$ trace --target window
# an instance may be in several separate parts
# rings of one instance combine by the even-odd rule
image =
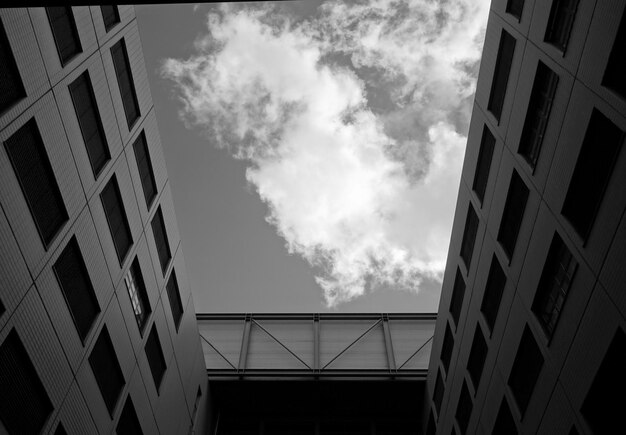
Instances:
[[[567,47],[574,21],[578,4],[578,0],[553,0],[544,41],[554,46],[564,53]]]
[[[160,205],[154,217],[151,222],[151,226],[153,231],[159,259],[163,274],[165,274],[165,272],[171,259],[171,255],[161,208]]]
[[[508,381],[508,384],[522,416],[524,415],[541,371],[543,365],[544,359],[530,329],[526,326],[523,333]]]
[[[67,212],[43,143],[36,121],[33,117],[5,141],[6,150],[41,239],[45,248],[48,248],[68,218]]]
[[[437,430],[434,416],[432,410],[429,412],[429,416],[426,429],[426,435],[435,435]]]
[[[125,383],[123,374],[116,356],[114,348],[108,331],[106,325],[104,325],[88,359],[91,368],[100,391],[111,418]]]
[[[175,271],[172,270],[171,274],[166,286],[168,296],[176,330],[178,331],[182,317],[183,313],[183,307],[181,302],[179,289],[176,277]]]
[[[132,307],[140,333],[143,337],[143,331],[151,311],[148,296],[138,260],[136,257],[132,263],[130,269],[124,279],[125,284],[130,298]]]
[[[478,218],[470,202],[468,209],[462,242],[460,255],[464,262],[469,274],[469,270],[473,253],[474,246],[478,228]]]
[[[0,300],[0,317],[5,311],[5,307],[3,303],[2,304],[2,300]]]
[[[506,283],[506,276],[495,254],[492,257],[489,273],[481,306],[481,312],[485,319],[487,325],[492,332],[496,321],[502,296]]]
[[[532,310],[542,326],[548,337],[552,337],[570,287],[577,265],[570,252],[559,235],[556,232],[551,243],[549,250],[532,306]]]
[[[601,204],[605,189],[611,176],[613,168],[623,142],[624,134],[620,129],[601,113],[594,109],[583,142],[564,203],[562,213],[582,239],[586,241],[594,222],[597,211]]]
[[[519,152],[526,160],[534,170],[537,163],[549,117],[559,78],[558,75],[548,68],[543,62],[539,61],[536,72],[535,79],[531,93],[527,112],[520,141]]]
[[[134,141],[133,148],[137,163],[141,181],[141,183],[147,207],[149,210],[151,205],[156,197],[157,188],[153,173],[153,169],[151,163],[146,140],[145,133],[142,131],[138,138]]]
[[[506,398],[503,397],[496,419],[492,433],[492,435],[517,435],[518,433],[513,417],[507,402]]]
[[[506,8],[506,12],[509,14],[513,15],[519,21],[521,20],[524,4],[524,0],[508,0]]]
[[[489,175],[496,140],[486,124],[483,129],[477,165],[472,188],[477,195],[481,203],[483,202]]]
[[[510,184],[499,230],[497,239],[510,259],[512,258],[524,214],[527,201],[530,192],[522,180],[517,171],[513,170]]]
[[[440,414],[440,410],[443,397],[444,393],[444,385],[440,370],[437,374],[436,382],[433,394],[433,402],[438,415]]]
[[[83,344],[100,311],[97,299],[76,238],[74,235],[68,243],[54,264],[53,269],[79,336]]]
[[[59,423],[54,433],[54,435],[67,435],[67,433],[62,424],[63,423]]]
[[[448,373],[449,370],[449,366],[454,345],[454,340],[452,332],[448,324],[446,324],[446,328],[442,348],[441,355],[441,359],[443,366],[445,372]]]
[[[140,116],[139,107],[135,91],[130,64],[124,39],[122,37],[111,49],[111,53],[115,71],[126,117],[129,131]]]
[[[604,75],[602,85],[617,93],[621,98],[626,99],[626,84],[624,78],[626,75],[626,46],[623,42],[626,38],[626,9],[622,16],[621,22],[618,30]]]
[[[100,195],[102,203],[116,251],[120,266],[125,258],[128,253],[133,242],[123,203],[115,175],[114,175],[107,184]]]
[[[450,306],[450,312],[455,324],[458,328],[460,314],[463,302],[466,286],[463,278],[459,268],[457,270],[453,288],[452,296]]]
[[[116,431],[117,435],[142,435],[143,433],[142,429],[133,404],[130,394],[126,400],[119,419],[118,423],[116,427]]]
[[[117,6],[113,5],[102,5],[100,7],[105,29],[107,32],[117,24],[120,23],[120,18]]]
[[[474,390],[477,391],[481,377],[488,350],[488,347],[480,326],[477,324],[467,365],[468,372],[474,386]]]
[[[73,58],[82,52],[80,41],[71,7],[47,7],[46,10],[57,50],[62,66],[64,66]]]
[[[94,178],[96,178],[110,159],[110,155],[106,138],[89,74],[87,70],[68,86],[84,143],[87,151]]]
[[[0,20],[0,113],[3,113],[16,103],[26,95],[16,62],[2,22]]]
[[[0,420],[9,433],[20,434],[24,433],[33,434],[39,433],[43,428],[48,418],[53,411],[53,407],[48,395],[15,329],[12,329],[0,347],[0,404]]]
[[[462,388],[457,407],[455,415],[456,420],[461,434],[465,434],[473,408],[473,404],[472,399],[467,386],[466,382],[464,382]]]
[[[618,398],[623,396],[626,386],[626,374],[623,369],[626,365],[626,336],[622,329],[618,329],[613,338],[584,401],[580,411],[594,433],[601,434],[614,432],[615,428],[623,427],[623,401]]]
[[[153,325],[145,345],[145,351],[156,388],[158,393],[166,368],[165,360],[155,325],[154,323]]]
[[[499,123],[506,93],[507,86],[515,49],[516,39],[504,30],[502,30],[500,42],[495,67],[494,75],[487,108],[494,116]]]

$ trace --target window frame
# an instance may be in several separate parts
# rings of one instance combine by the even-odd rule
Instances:
[[[501,218],[497,236],[497,240],[503,251],[506,255],[510,263],[513,258],[520,232],[526,213],[530,191],[522,178],[516,169],[513,169]]]
[[[9,84],[10,90],[14,91],[14,95],[7,99],[7,100],[0,108],[0,116],[1,116],[8,112],[27,96],[26,92],[16,59],[2,20],[0,18],[0,52],[6,54],[5,58],[0,57],[4,62],[2,62],[3,68],[6,68],[7,76],[11,75],[17,79],[12,82],[8,80],[3,83]]]
[[[116,175],[113,174],[100,193],[100,198],[109,230],[120,266],[121,267],[129,256],[134,242],[123,200]],[[117,245],[114,229],[112,227],[112,219],[109,215],[105,201],[105,193],[109,188],[113,189],[114,195],[118,201],[117,207],[120,212],[120,219],[124,228],[128,235],[129,244],[124,253],[120,251],[123,248]]]
[[[88,362],[97,385],[110,417],[113,418],[115,410],[119,404],[126,381],[118,359],[116,351],[106,324],[102,328],[91,350],[88,358]],[[111,396],[110,398],[106,397],[104,393],[106,385],[111,385],[112,381],[111,377],[106,375],[102,376],[97,375],[94,362],[95,360],[102,361],[94,356],[94,350],[102,343],[105,353],[110,352],[110,355],[105,355],[111,359],[106,363],[111,363],[111,367],[104,367],[113,371],[116,376],[121,380],[121,384],[117,388],[117,392],[113,392],[115,397]],[[97,365],[98,369],[103,366]],[[114,400],[110,404],[109,400]],[[97,355],[101,357],[102,355]]]
[[[140,108],[132,70],[132,66],[129,59],[127,48],[124,37],[121,37],[110,49],[110,51],[119,91],[125,116],[127,122],[127,126],[129,131],[136,125],[141,117],[141,112]],[[130,99],[136,112],[136,116],[133,120],[128,117],[132,115],[128,112],[126,101],[122,92],[122,84],[120,79],[121,75],[121,69],[122,65],[116,61],[116,57],[113,51],[118,49],[118,46],[122,54],[119,60],[124,64],[123,66],[127,76],[130,93]]]
[[[45,9],[51,31],[61,66],[64,68],[78,56],[83,53],[83,50],[75,19],[71,5],[62,7],[58,6],[56,7],[46,7]],[[51,16],[51,8],[60,9],[64,9],[68,18],[70,26],[70,32],[76,44],[76,51],[67,57],[65,59],[62,55],[62,50],[59,39],[55,30]]]
[[[502,112],[506,98],[508,85],[510,79],[511,71],[516,50],[517,40],[503,28],[501,31],[500,39],[491,86],[487,107],[487,109],[494,117],[499,125],[501,120]],[[498,93],[501,89],[501,99]]]

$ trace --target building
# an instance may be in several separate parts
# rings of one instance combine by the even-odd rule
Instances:
[[[197,408],[208,397],[206,375],[192,298],[188,286],[174,210],[139,38],[133,6],[0,9],[0,292],[0,433],[142,433],[187,434],[193,426]]]
[[[623,148],[626,125],[626,3],[618,0],[494,0],[491,6],[435,334],[428,375],[425,416],[427,434],[551,434],[614,433],[621,432],[626,359],[626,215],[626,152]]]

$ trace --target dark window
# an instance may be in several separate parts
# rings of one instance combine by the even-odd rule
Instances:
[[[496,321],[502,296],[506,283],[506,276],[495,254],[494,253],[491,263],[481,307],[481,311],[491,332],[492,332]]]
[[[508,384],[522,416],[524,415],[541,371],[543,365],[544,359],[530,329],[526,326],[523,333],[517,352],[513,366],[508,380]]]
[[[524,5],[524,0],[508,0],[506,8],[507,13],[512,15],[518,19],[519,22],[521,19],[522,14]]]
[[[123,203],[115,175],[114,175],[105,187],[100,195],[101,199],[120,265],[122,264],[133,242]]]
[[[67,435],[67,433],[62,424],[63,423],[59,423],[57,426],[56,431],[55,429],[54,435]]]
[[[572,426],[568,435],[579,435],[579,433],[575,426]]]
[[[438,415],[440,414],[440,410],[443,397],[444,393],[444,384],[442,376],[440,371],[438,371],[437,374],[436,382],[433,394],[433,402]]]
[[[134,143],[133,147],[137,163],[146,204],[149,209],[155,198],[157,189],[149,154],[145,134],[143,130]]]
[[[462,388],[457,407],[455,415],[456,420],[461,434],[465,434],[473,408],[473,404],[471,396],[466,383],[464,381]]]
[[[621,22],[618,30],[603,78],[602,85],[614,91],[624,99],[626,99],[626,80],[624,79],[626,76],[626,45],[623,40],[626,40],[626,9],[622,16]]]
[[[54,264],[53,269],[81,341],[84,342],[100,311],[97,299],[77,241],[75,235],[68,243]]]
[[[165,360],[155,325],[154,323],[146,342],[145,349],[146,354],[150,368],[157,390],[158,391],[160,387],[166,368]]]
[[[466,286],[463,278],[459,268],[457,270],[453,288],[452,296],[450,306],[450,312],[457,328],[458,328],[460,314],[463,302]]]
[[[486,190],[496,139],[485,124],[483,130],[475,175],[472,188],[473,188],[482,204]]]
[[[469,273],[469,270],[472,258],[475,241],[477,233],[479,220],[477,215],[473,207],[470,202],[468,209],[462,242],[460,255],[464,262]]]
[[[157,211],[151,222],[151,226],[153,231],[154,236],[161,267],[164,275],[171,258],[171,254],[168,241],[163,217],[160,205]]]
[[[543,62],[539,61],[531,94],[528,108],[520,141],[519,152],[533,168],[536,166],[548,121],[559,78],[558,75],[548,68]]]
[[[94,177],[96,178],[110,158],[108,146],[91,81],[88,72],[86,71],[75,80],[68,86],[83,139],[87,152]]]
[[[517,435],[518,433],[513,416],[507,402],[506,398],[503,397],[496,419],[492,433],[492,435]]]
[[[568,220],[581,238],[586,240],[593,225],[597,211],[600,206],[605,190],[611,176],[613,168],[623,142],[624,134],[620,129],[601,113],[594,109],[583,142],[565,200],[562,211],[563,216]]]
[[[570,252],[559,235],[555,232],[547,257],[533,303],[532,310],[541,324],[549,338],[552,336],[571,284],[577,265]]]
[[[148,296],[138,260],[136,257],[132,262],[130,269],[124,279],[127,290],[131,301],[132,307],[139,330],[142,335],[149,316],[151,312]]]
[[[71,7],[47,7],[46,10],[57,50],[61,63],[64,67],[72,58],[82,52],[82,49],[74,18]]]
[[[429,412],[429,416],[426,429],[426,435],[435,435],[437,430],[434,416],[432,410]]]
[[[111,53],[125,113],[129,130],[130,130],[140,115],[139,107],[133,81],[131,68],[124,39],[122,37],[111,49]]]
[[[26,95],[16,62],[2,22],[0,20],[0,113],[4,112],[16,103]]]
[[[5,307],[3,303],[2,304],[2,300],[0,300],[0,317],[5,311]]]
[[[467,365],[467,369],[474,386],[474,390],[477,391],[481,377],[488,350],[488,347],[480,326],[477,324]]]
[[[448,373],[451,357],[454,345],[454,340],[452,332],[448,324],[446,324],[446,327],[443,344],[442,343],[441,359],[443,366],[445,372]]]
[[[117,6],[115,5],[102,5],[100,7],[105,29],[107,32],[117,24],[120,23],[120,18]]]
[[[12,329],[0,347],[0,408],[0,420],[8,432],[14,434],[37,434],[41,431],[53,409],[52,404],[46,391],[40,380],[34,367],[15,329]]]
[[[118,423],[116,427],[116,431],[117,435],[142,435],[143,433],[142,429],[133,404],[130,394],[126,400],[119,419]]]
[[[67,212],[43,143],[36,121],[32,118],[5,141],[5,147],[32,216],[43,243],[46,248],[50,245],[68,218]]]
[[[181,302],[179,289],[176,277],[175,271],[173,269],[171,273],[166,286],[168,296],[176,329],[178,331],[182,317],[183,313],[183,307]]]
[[[623,427],[623,402],[620,398],[626,389],[626,373],[624,369],[626,365],[626,336],[622,330],[618,329],[613,338],[584,401],[581,410],[582,414],[594,433],[599,434],[615,433],[615,428]]]
[[[98,338],[88,359],[91,368],[111,418],[125,383],[124,377],[121,369],[109,334],[106,325],[102,329]]]
[[[495,67],[494,75],[487,108],[494,116],[499,123],[505,98],[509,75],[515,50],[516,39],[504,30],[502,30],[500,42]]]
[[[546,32],[544,39],[546,43],[553,45],[561,51],[565,52],[567,47],[574,21],[578,4],[578,0],[554,0],[551,9]]]
[[[517,172],[513,171],[500,226],[497,239],[503,248],[509,259],[512,258],[524,214],[527,201],[530,192]]]

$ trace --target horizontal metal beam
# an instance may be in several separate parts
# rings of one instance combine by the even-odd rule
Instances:
[[[373,370],[356,370],[348,369],[326,370],[316,373],[309,370],[293,370],[271,369],[248,369],[242,374],[234,370],[214,369],[206,369],[209,379],[224,378],[248,378],[252,377],[259,378],[273,377],[284,378],[305,378],[309,379],[348,378],[387,379],[396,378],[410,380],[418,380],[425,379],[429,369],[409,369],[400,371],[390,376],[389,369]]]
[[[197,320],[242,320],[249,316],[254,319],[259,320],[308,320],[313,321],[316,315],[321,320],[376,320],[381,318],[381,313],[196,313]],[[436,320],[438,313],[384,313],[391,320]]]

